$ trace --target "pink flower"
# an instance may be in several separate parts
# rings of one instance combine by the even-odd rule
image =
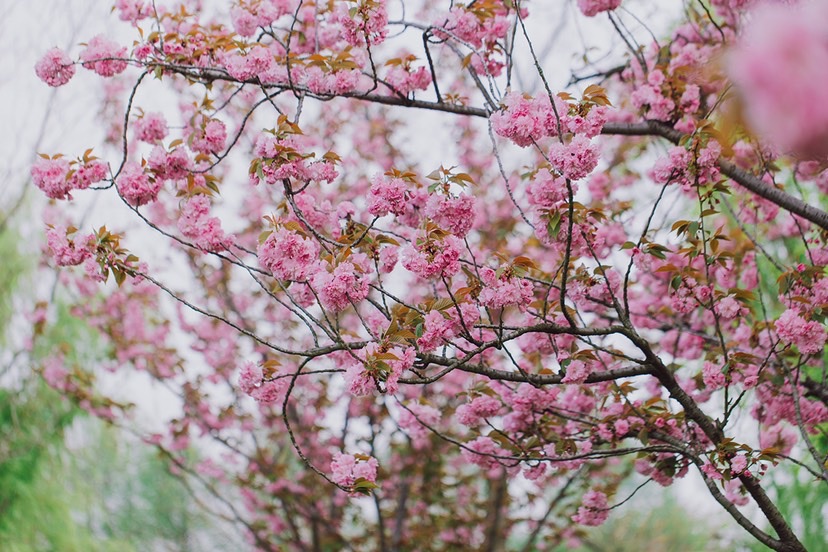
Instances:
[[[258,21],[256,16],[247,9],[240,7],[233,7],[230,12],[230,15],[233,26],[237,34],[243,37],[250,37],[254,35],[258,27]]]
[[[165,138],[168,134],[168,129],[166,121],[163,115],[157,112],[150,112],[135,120],[133,127],[136,139],[150,143],[155,143]]]
[[[147,161],[150,168],[156,175],[159,180],[180,180],[187,177],[192,167],[192,161],[184,147],[179,147],[169,152],[165,151],[161,146],[156,146],[151,152]]]
[[[613,10],[619,7],[621,3],[621,0],[578,0],[578,7],[585,16],[592,17],[601,12]]]
[[[239,387],[244,393],[249,394],[260,385],[264,377],[262,368],[258,365],[252,362],[246,362],[241,369],[238,382]]]
[[[58,390],[65,391],[69,389],[70,385],[70,373],[66,370],[63,357],[57,356],[50,356],[44,363],[42,372],[42,376],[48,385],[53,388]]]
[[[197,127],[189,137],[190,146],[193,151],[204,153],[217,153],[223,150],[227,137],[226,127],[224,123],[217,119],[210,119],[201,127]]]
[[[364,455],[351,455],[338,452],[334,454],[330,467],[331,471],[331,479],[337,484],[347,488],[350,488],[361,481],[365,481],[371,483],[375,483],[377,478],[378,462],[375,458]],[[358,492],[353,496],[359,496]]]
[[[459,237],[465,236],[472,227],[476,216],[476,204],[473,196],[463,194],[456,197],[450,197],[437,194],[433,194],[429,198],[425,208],[425,214],[445,230]]]
[[[305,281],[311,276],[319,256],[320,246],[315,240],[301,236],[283,227],[279,227],[270,234],[258,247],[258,258],[261,265],[271,271],[274,277],[282,280]]]
[[[108,166],[104,163],[98,160],[92,160],[76,168],[74,174],[71,175],[70,182],[74,189],[86,189],[91,185],[101,181],[106,178],[107,174]]]
[[[52,48],[39,60],[35,66],[35,73],[40,79],[50,86],[57,87],[64,85],[73,77],[76,71],[76,67],[66,53],[58,48]]]
[[[458,238],[453,235],[449,235],[440,240],[430,238],[419,238],[414,246],[410,245],[405,246],[402,251],[402,264],[408,270],[425,279],[436,278],[442,276],[452,276],[459,271],[459,260],[462,243]]]
[[[792,151],[819,158],[828,154],[828,103],[814,97],[814,91],[828,90],[828,12],[828,3],[816,1],[803,1],[794,3],[768,3],[756,9],[743,35],[730,55],[729,72],[744,97],[747,115],[754,129],[764,138],[785,151]]]
[[[736,299],[731,296],[726,296],[719,300],[714,306],[715,312],[721,317],[726,320],[731,320],[737,317],[741,311],[741,304]]]
[[[716,468],[712,463],[706,463],[702,465],[701,471],[709,478],[713,480],[721,480],[723,479],[722,475]]]
[[[283,401],[290,382],[289,378],[280,378],[266,381],[262,367],[252,362],[246,362],[241,369],[238,382],[239,389],[253,398],[258,402],[262,404],[270,404]]]
[[[818,322],[814,321],[806,321],[795,309],[787,309],[779,318],[775,323],[775,328],[780,340],[784,343],[796,345],[801,353],[806,355],[819,353],[824,350],[826,339],[826,334],[824,326]]]
[[[261,404],[270,404],[283,402],[290,382],[290,378],[282,378],[269,381],[263,381],[260,386],[253,390],[250,394],[251,397]]]
[[[646,118],[652,120],[667,121],[671,119],[676,106],[673,100],[665,95],[662,89],[662,85],[664,78],[663,73],[659,70],[653,70],[648,77],[648,82],[642,84],[633,91],[630,97],[633,106],[640,110]]]
[[[62,158],[48,159],[40,157],[36,160],[31,170],[31,174],[34,184],[44,192],[49,198],[56,199],[72,199],[69,193],[73,188],[71,183],[67,177],[70,167],[70,162]]]
[[[404,371],[412,367],[417,354],[414,349],[410,347],[403,349],[396,347],[386,350],[381,349],[378,343],[372,342],[355,354],[360,362],[354,362],[346,369],[345,378],[350,392],[355,395],[362,396],[370,394],[377,390],[392,394],[398,392],[398,381]]]
[[[106,77],[111,77],[124,71],[127,66],[126,55],[127,57],[126,48],[106,38],[101,35],[97,35],[89,41],[85,50],[81,52],[80,57],[84,67],[91,70],[100,75]]]
[[[94,159],[78,166],[76,162],[69,162],[61,158],[47,158],[39,157],[32,167],[31,174],[34,184],[39,188],[49,197],[53,199],[72,199],[70,192],[76,189],[86,189],[92,184],[98,182],[106,178],[108,167],[103,162]]]
[[[115,0],[115,7],[119,12],[119,18],[123,21],[129,21],[134,23],[149,16],[151,12],[147,5],[143,0]]]
[[[441,417],[440,411],[433,407],[418,403],[413,403],[408,406],[408,410],[403,410],[400,415],[399,426],[407,432],[412,441],[412,444],[415,450],[421,450],[427,447],[429,442],[429,437],[431,432],[426,425],[434,429]]]
[[[455,308],[451,307],[445,311],[433,310],[426,313],[424,321],[424,330],[422,334],[417,340],[417,344],[421,351],[431,351],[445,344],[463,330],[464,324],[466,329],[470,330],[479,318],[479,310],[473,303],[459,303],[459,309],[462,315],[462,321]]]
[[[381,273],[389,273],[393,271],[398,261],[399,247],[393,246],[387,246],[381,248],[379,252],[379,260],[378,258],[379,269]]]
[[[607,519],[609,515],[609,510],[606,495],[599,491],[591,490],[584,494],[582,501],[582,505],[571,519],[577,523],[587,526],[598,526],[604,523]]]
[[[579,360],[573,360],[565,367],[565,376],[561,381],[564,383],[584,383],[588,378],[591,372],[591,368],[590,365],[583,361]]]
[[[719,389],[725,386],[727,382],[726,376],[723,372],[722,367],[709,361],[705,361],[703,366],[702,375],[705,386],[710,390],[714,390]]]
[[[481,436],[469,442],[467,442],[461,452],[462,457],[468,462],[479,466],[484,469],[490,469],[495,468],[501,465],[499,456],[511,456],[495,443],[490,437],[485,436]]]
[[[375,216],[383,216],[389,214],[400,215],[405,212],[406,204],[406,182],[399,178],[388,178],[378,175],[373,179],[368,198],[368,212]]]
[[[414,90],[426,90],[430,85],[432,81],[431,74],[428,69],[424,67],[420,67],[415,70],[402,65],[398,65],[389,69],[384,80],[392,87],[395,92],[403,95],[407,95]]]
[[[370,290],[369,286],[370,282],[366,275],[350,261],[346,261],[339,264],[330,272],[324,266],[313,276],[312,283],[313,287],[319,295],[319,300],[324,307],[335,312],[342,311],[353,303],[358,303],[366,298]]]
[[[575,136],[569,144],[554,143],[550,149],[549,155],[550,163],[566,178],[573,180],[578,180],[585,177],[594,170],[598,163],[598,151],[596,146],[587,138],[583,136]]]
[[[162,185],[161,179],[151,178],[138,163],[132,162],[128,162],[124,166],[116,182],[118,190],[124,198],[129,204],[137,207],[155,201]]]
[[[540,96],[536,98],[527,98],[516,92],[509,92],[503,100],[504,109],[491,115],[491,121],[494,132],[501,136],[508,138],[521,147],[525,147],[542,138],[557,135],[557,120],[548,96]],[[568,112],[567,106],[556,97],[556,106],[561,117]]]
[[[495,270],[485,267],[480,270],[482,282],[485,286],[479,295],[479,300],[482,305],[495,309],[513,305],[523,309],[532,301],[534,292],[532,283],[525,279],[510,275],[507,269],[498,279]]]
[[[342,31],[344,40],[352,46],[376,45],[383,42],[387,34],[388,17],[386,9],[385,0],[358,0],[354,3],[350,2],[342,2],[338,4],[339,8],[336,14],[335,21],[342,25]]]
[[[496,415],[500,409],[502,405],[500,401],[493,397],[488,395],[480,395],[468,403],[461,405],[457,408],[455,416],[458,422],[466,426],[475,426],[485,419]]]
[[[69,232],[63,227],[57,226],[47,230],[47,244],[52,253],[58,266],[77,266],[93,255],[88,246],[85,247],[80,244],[88,245],[91,239],[94,244],[94,236],[91,234],[76,242],[68,238]]]
[[[200,249],[214,252],[223,250],[231,245],[232,241],[229,237],[225,235],[217,218],[209,216],[210,200],[206,195],[197,195],[190,198],[182,207],[180,217],[178,221],[178,227],[184,236],[192,240],[194,245]]]
[[[554,175],[546,168],[541,168],[535,174],[528,184],[527,191],[529,204],[535,207],[549,210],[569,197],[565,179]],[[573,184],[573,193],[577,190],[577,186]]]
[[[747,468],[747,457],[743,454],[738,454],[730,460],[731,467],[731,471],[734,475],[738,475],[744,473]]]
[[[573,134],[581,134],[589,138],[592,138],[600,134],[608,118],[609,109],[605,106],[593,106],[585,117],[581,116],[577,112],[570,114],[561,114],[561,119],[562,125],[567,130]]]

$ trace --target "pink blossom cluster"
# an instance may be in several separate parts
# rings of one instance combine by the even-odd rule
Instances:
[[[586,137],[581,135],[577,135],[567,143],[556,142],[550,147],[549,154],[550,163],[561,175],[570,180],[579,180],[587,176],[596,168],[599,158],[598,148]]]
[[[500,457],[508,457],[511,455],[499,446],[489,436],[480,436],[465,444],[461,454],[465,461],[478,466],[484,469],[489,470],[499,467],[501,463]]]
[[[592,371],[592,365],[582,360],[570,360],[565,368],[565,375],[561,382],[566,383],[585,383]]]
[[[64,85],[73,77],[76,71],[76,67],[71,59],[67,54],[58,48],[52,48],[39,60],[35,66],[36,75],[43,81],[50,86],[57,87]]]
[[[46,233],[47,239],[47,244],[58,266],[75,266],[80,264],[92,256],[92,252],[90,249],[90,244],[94,244],[94,235],[90,234],[81,238],[76,241],[69,238],[70,233],[65,227],[59,226],[55,226],[48,229]]]
[[[661,70],[656,69],[648,73],[647,78],[647,82],[640,85],[633,91],[630,98],[634,107],[639,110],[646,119],[661,121],[671,121],[674,117],[674,112],[676,108],[675,102],[663,92],[665,77]]]
[[[243,37],[253,37],[258,27],[268,27],[284,15],[292,13],[296,10],[296,0],[241,0],[238,6],[232,8],[230,12],[231,21],[237,34]]]
[[[703,365],[702,374],[704,384],[710,391],[722,388],[726,385],[727,379],[720,365],[706,360]]]
[[[725,320],[732,320],[741,314],[744,310],[741,304],[732,296],[724,296],[714,303],[714,310],[718,316]]]
[[[404,371],[412,367],[416,357],[416,351],[411,347],[402,348],[398,347],[387,349],[382,347],[375,341],[356,353],[358,362],[352,362],[346,370],[345,379],[350,393],[359,396],[368,395],[379,389],[387,393],[394,394],[399,390],[398,381]]]
[[[399,255],[399,247],[388,245],[380,249],[377,260],[380,273],[388,274],[392,272],[397,264]]]
[[[270,404],[279,402],[283,400],[290,382],[289,378],[283,378],[267,380],[265,379],[262,367],[252,362],[246,362],[241,369],[238,382],[239,389],[260,403],[265,404]]]
[[[582,115],[574,106],[570,107],[569,112],[565,110],[561,113],[561,122],[562,128],[573,134],[586,136],[588,138],[593,138],[600,134],[608,119],[609,113],[609,108],[602,105],[592,105],[586,115]],[[565,103],[563,107],[567,107]]]
[[[125,48],[101,35],[97,35],[91,39],[84,50],[80,53],[80,58],[84,67],[91,70],[104,77],[111,77],[124,71],[127,66],[127,53]]]
[[[224,233],[218,218],[209,216],[210,206],[210,199],[204,195],[195,195],[187,200],[182,206],[180,216],[177,224],[179,229],[185,237],[191,240],[196,247],[205,251],[214,252],[223,250],[232,244],[232,239]]]
[[[748,465],[748,457],[744,454],[738,454],[730,459],[731,471],[733,475],[739,475],[743,474],[750,475],[750,472],[747,471]]]
[[[276,62],[275,55],[272,50],[264,46],[256,45],[244,54],[235,52],[223,57],[222,60],[228,73],[234,78],[240,81],[255,79],[264,84],[279,84],[288,82],[288,75],[286,67]],[[293,75],[294,82],[298,82],[299,74]],[[296,71],[300,70],[297,65]]]
[[[257,255],[260,265],[269,270],[276,279],[295,281],[305,281],[311,277],[315,271],[319,259],[320,245],[316,240],[302,236],[282,226],[273,231],[258,247]]]
[[[186,178],[192,169],[192,160],[184,147],[177,147],[169,152],[160,146],[156,146],[152,150],[147,160],[149,167],[159,180],[180,180]]]
[[[462,243],[456,236],[449,235],[439,240],[428,236],[418,238],[415,245],[407,245],[402,248],[401,257],[402,265],[408,270],[425,279],[438,278],[444,276],[451,276],[457,273],[460,268],[459,261]]]
[[[544,167],[538,170],[532,177],[527,187],[527,198],[530,205],[536,208],[550,210],[568,199],[568,191],[565,178],[554,175],[549,169]],[[576,183],[572,183],[573,194],[577,191],[578,187]]]
[[[134,162],[127,162],[122,169],[116,181],[116,184],[119,192],[130,205],[137,207],[155,201],[162,186],[162,180],[156,178],[144,171],[143,167],[139,164]]]
[[[590,490],[585,493],[582,499],[582,506],[579,507],[578,511],[572,518],[573,521],[582,525],[591,526],[598,526],[603,524],[607,519],[609,515],[607,496],[602,492],[595,490]]]
[[[128,21],[134,23],[150,16],[152,12],[148,3],[143,0],[116,0],[114,7],[118,12],[119,18],[123,21]]]
[[[492,396],[483,394],[476,397],[469,402],[461,405],[457,408],[455,415],[457,421],[463,425],[471,427],[479,424],[486,419],[495,416],[502,407],[501,401]]]
[[[449,343],[451,339],[457,336],[464,328],[470,330],[478,320],[480,315],[478,309],[473,303],[459,303],[460,316],[453,307],[445,311],[432,310],[425,314],[423,334],[417,339],[417,345],[421,351],[431,351]]]
[[[723,19],[728,25],[735,26],[739,19],[740,12],[748,8],[753,4],[757,2],[757,0],[711,0],[711,5],[716,8],[717,15],[723,18]]]
[[[217,119],[209,119],[201,117],[196,118],[202,120],[201,124],[189,130],[187,134],[187,140],[190,147],[193,151],[204,153],[219,153],[224,149],[227,138],[227,132],[225,124],[221,121]]]
[[[136,139],[145,142],[154,144],[163,139],[168,135],[168,129],[166,120],[162,114],[157,112],[148,112],[134,121],[133,128]]]
[[[821,353],[824,349],[826,341],[826,333],[824,325],[816,321],[806,321],[796,309],[788,309],[776,320],[775,325],[776,332],[783,343],[790,344],[797,346],[800,352],[805,355]]]
[[[372,184],[369,190],[368,201],[368,212],[375,216],[384,216],[388,214],[401,215],[405,212],[406,204],[406,192],[407,186],[405,181],[399,178],[381,175],[377,175],[372,180]]]
[[[65,359],[61,356],[50,356],[44,362],[41,374],[43,378],[49,386],[57,390],[66,391],[70,389],[73,385],[70,374],[65,365]]]
[[[426,67],[411,68],[410,65],[396,65],[389,69],[384,78],[385,82],[396,92],[405,96],[416,90],[425,90],[432,84],[432,75]]]
[[[453,36],[471,46],[476,50],[469,60],[471,66],[477,74],[484,75],[499,76],[505,66],[502,57],[502,50],[498,46],[506,37],[511,27],[508,8],[492,5],[493,9],[483,17],[470,6],[456,6],[451,9],[447,16],[442,16],[435,25],[436,29],[444,28],[450,35],[438,31],[437,36],[442,37]],[[522,8],[522,13],[527,14],[526,8]]]
[[[790,151],[817,158],[828,156],[828,103],[814,96],[814,90],[828,90],[828,11],[828,4],[821,1],[804,0],[796,3],[767,3],[754,11],[742,37],[730,55],[728,67],[730,76],[741,91],[746,105],[747,116],[753,128],[759,135],[785,152]]]
[[[406,431],[410,439],[415,450],[422,450],[428,447],[431,432],[427,426],[436,429],[437,424],[441,419],[440,411],[432,406],[416,402],[411,404],[401,412],[399,422],[400,427]]]
[[[91,185],[106,179],[108,166],[99,160],[90,160],[84,163],[70,162],[60,157],[54,158],[47,158],[39,157],[30,170],[34,184],[44,192],[51,199],[72,199],[70,192],[74,190],[85,189]]]
[[[482,19],[472,10],[466,9],[470,6],[454,6],[450,12],[445,27],[449,32],[478,49],[506,37],[510,27],[507,10],[503,8],[496,10],[491,20]]]
[[[494,270],[488,267],[482,267],[479,273],[484,286],[479,295],[479,301],[484,306],[495,309],[503,308],[507,306],[517,306],[523,310],[532,301],[534,293],[532,283],[528,280],[510,274],[506,269],[499,278]]]
[[[578,0],[578,6],[579,8],[585,16],[592,17],[601,12],[615,10],[620,6],[622,0]]]
[[[337,177],[338,173],[333,163],[327,160],[312,161],[314,154],[301,152],[304,148],[301,140],[298,136],[291,135],[281,138],[269,135],[261,135],[258,139],[254,150],[256,155],[261,158],[260,169],[265,181],[269,184],[282,184],[284,179],[295,179],[301,181],[331,182]],[[251,173],[250,177],[255,183],[261,179],[257,173]]]
[[[525,147],[546,137],[557,135],[557,118],[548,97],[542,94],[535,98],[527,97],[516,92],[510,92],[504,96],[502,103],[505,108],[494,113],[490,118],[493,130],[499,135],[509,139],[519,146]],[[556,97],[557,115],[561,116],[568,112],[568,107],[563,101]]]
[[[305,69],[299,82],[303,83],[312,92],[316,94],[336,95],[343,94],[356,90],[360,80],[361,72],[356,69],[352,69],[329,71],[324,70],[318,66],[310,66]]]
[[[372,483],[376,482],[378,468],[379,466],[376,458],[361,455],[355,456],[338,452],[334,454],[330,467],[332,480],[337,484],[347,488],[351,487],[360,480],[364,480]]]
[[[674,146],[669,149],[667,158],[661,158],[657,160],[651,172],[651,176],[656,183],[665,184],[669,182],[680,184],[685,191],[689,191],[699,182],[717,182],[720,172],[717,162],[721,154],[721,147],[717,141],[711,139],[706,146],[699,148],[697,153],[680,146]]]
[[[342,26],[343,37],[347,43],[354,47],[365,46],[374,46],[382,43],[387,35],[388,17],[386,7],[386,0],[356,0],[352,2],[340,2],[334,20]]]
[[[424,214],[435,222],[443,229],[459,237],[464,237],[473,227],[477,213],[476,208],[476,202],[474,196],[466,194],[461,194],[455,197],[439,194],[431,194],[425,206]]]
[[[363,254],[357,254],[347,261],[342,262],[333,267],[321,267],[312,278],[312,287],[318,292],[320,302],[325,308],[335,312],[342,311],[352,304],[359,303],[368,296],[370,289],[370,282],[368,275],[371,271],[370,265]]]

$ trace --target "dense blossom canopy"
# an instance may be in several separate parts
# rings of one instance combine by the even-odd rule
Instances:
[[[542,57],[549,27],[545,2],[481,0],[470,2],[355,0],[238,0],[227,2],[117,0],[114,13],[130,27],[130,38],[96,35],[75,51],[48,50],[34,71],[50,87],[69,85],[77,69],[107,79],[102,107],[91,101],[88,112],[104,114],[107,144],[81,144],[78,151],[42,155],[31,168],[32,181],[54,204],[47,219],[47,263],[58,266],[75,314],[99,330],[110,352],[104,364],[119,373],[143,374],[174,395],[178,409],[163,429],[144,434],[185,476],[197,481],[219,513],[238,522],[252,545],[261,550],[421,550],[425,541],[436,549],[536,549],[579,541],[586,526],[601,525],[628,496],[621,483],[633,475],[666,486],[693,471],[726,512],[754,538],[775,550],[805,550],[762,481],[776,465],[796,461],[820,485],[828,485],[828,390],[824,354],[828,300],[828,100],[828,13],[823,2],[687,1],[670,36],[655,36],[637,23],[639,2],[580,0],[567,4],[569,23],[618,34],[585,50],[563,91],[549,79],[566,55]],[[57,351],[43,366],[45,380],[96,415],[130,425],[129,397],[109,392],[92,366],[74,366]],[[93,227],[73,205],[95,194],[108,196],[111,208],[95,210]],[[749,502],[758,514],[752,518],[739,509]]]

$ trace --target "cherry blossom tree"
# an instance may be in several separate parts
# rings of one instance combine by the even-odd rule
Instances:
[[[823,2],[675,1],[683,19],[665,35],[647,25],[640,1],[578,0],[561,8],[562,29],[597,29],[570,67],[554,46],[548,8],[535,1],[476,0],[467,3],[366,0],[239,0],[227,2],[116,0],[113,14],[130,26],[130,37],[97,35],[70,52],[45,47],[35,72],[49,86],[68,86],[83,73],[103,77],[102,98],[88,107],[106,126],[106,143],[78,145],[77,151],[43,154],[31,169],[32,180],[54,204],[46,223],[48,263],[59,266],[76,314],[99,330],[110,351],[109,370],[143,374],[177,398],[178,410],[163,430],[145,435],[221,514],[235,520],[260,550],[411,550],[504,549],[538,550],[579,540],[586,526],[600,525],[629,498],[619,485],[635,474],[665,487],[692,471],[729,516],[757,541],[776,551],[804,550],[790,520],[781,515],[762,479],[778,465],[795,463],[819,485],[828,485],[828,378],[824,362],[828,217],[823,196],[828,190],[828,10]],[[56,351],[42,372],[47,381],[93,413],[119,424],[131,424],[128,390],[108,391],[100,371],[73,364]],[[95,195],[110,199],[90,224],[73,205]],[[204,452],[197,461],[183,452],[193,443]],[[38,324],[48,323],[49,305],[40,306]],[[553,73],[570,80],[555,87]]]

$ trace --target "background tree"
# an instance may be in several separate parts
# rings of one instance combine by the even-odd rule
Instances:
[[[828,484],[824,435],[828,413],[824,356],[828,214],[819,205],[827,182],[828,114],[813,85],[828,80],[824,3],[806,1],[757,8],[742,0],[676,2],[684,19],[667,37],[647,27],[633,2],[578,0],[555,13],[526,2],[477,1],[466,4],[256,0],[224,3],[117,1],[114,13],[135,27],[129,42],[97,35],[70,55],[55,47],[34,68],[49,86],[64,86],[81,70],[109,79],[96,110],[109,126],[105,146],[42,157],[31,167],[34,184],[62,207],[49,213],[47,237],[53,263],[67,268],[64,278],[75,299],[73,312],[101,331],[113,372],[157,384],[176,403],[164,431],[145,435],[201,490],[220,514],[235,519],[257,549],[419,549],[425,541],[440,549],[500,549],[527,533],[536,548],[577,540],[624,502],[629,468],[664,486],[693,470],[726,512],[757,541],[775,550],[804,550],[798,535],[766,489],[766,474],[779,464],[796,463],[821,485]],[[129,388],[111,390],[82,364],[57,352],[46,380],[98,417],[124,421]],[[564,13],[574,27],[614,33],[593,56],[591,32],[570,41],[583,59],[562,72],[565,51],[536,42]],[[72,202],[99,195],[108,198],[79,226]],[[206,453],[195,459],[183,452],[196,440]],[[752,503],[756,518],[739,509]]]

